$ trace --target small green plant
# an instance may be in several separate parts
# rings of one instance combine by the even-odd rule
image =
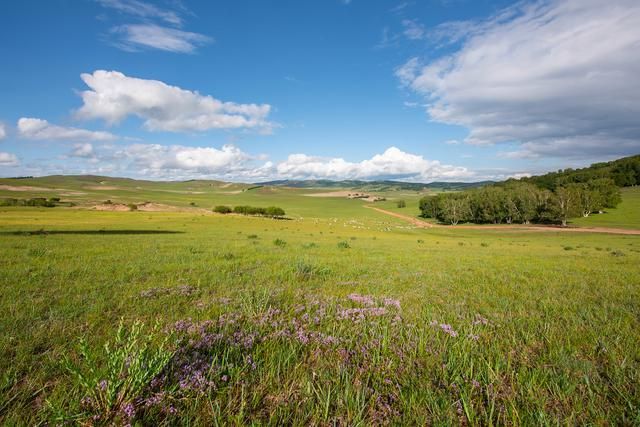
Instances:
[[[273,243],[275,246],[282,247],[286,246],[286,241],[278,238],[274,240]]]
[[[157,324],[152,330],[147,330],[142,322],[137,321],[127,329],[121,320],[114,341],[105,344],[102,352],[92,349],[85,339],[81,339],[78,348],[80,360],[75,361],[68,357],[63,358],[63,365],[74,377],[83,396],[82,403],[82,413],[76,415],[77,418],[88,418],[92,425],[96,423],[108,425],[129,423],[135,416],[137,400],[143,395],[149,384],[167,366],[173,354],[168,345],[172,335],[166,335],[163,340],[157,340],[160,332]]]
[[[417,243],[422,244],[425,242],[423,241],[425,240],[419,239],[418,238]]]
[[[251,239],[258,239],[258,235],[256,234],[251,234],[246,236],[248,237],[246,238]]]
[[[32,248],[28,250],[28,255],[32,257],[42,257],[46,255],[47,254],[47,250],[44,248]]]
[[[343,249],[347,249],[351,247],[347,241],[340,241],[342,242],[338,242],[337,247]]]
[[[406,206],[406,202],[403,200],[399,200],[398,202],[397,200],[396,206],[397,204],[397,208],[405,208]]]
[[[569,251],[574,250],[574,247],[570,246],[565,246],[562,248],[566,251]]]
[[[487,247],[489,246],[488,243],[484,242],[483,242],[479,245],[482,247]]]

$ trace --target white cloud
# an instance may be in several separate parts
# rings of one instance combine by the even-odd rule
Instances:
[[[4,123],[0,122],[0,140],[4,139],[7,135],[6,126]]]
[[[395,72],[402,83],[425,96],[429,104],[427,110],[432,120],[467,127],[470,131],[466,141],[473,144],[520,143],[522,148],[509,155],[524,157],[570,157],[595,158],[599,156],[632,154],[640,151],[640,34],[640,3],[635,0],[610,0],[604,8],[600,0],[551,0],[532,3],[519,3],[485,22],[475,23],[461,22],[439,27],[439,37],[462,43],[461,47],[453,54],[425,63],[413,57]]]
[[[92,144],[88,143],[80,143],[74,145],[74,149],[71,154],[72,157],[89,158],[94,158],[94,149]]]
[[[275,125],[267,120],[272,106],[266,104],[242,104],[220,101],[210,96],[168,85],[160,81],[129,77],[117,71],[96,70],[93,74],[82,74],[81,77],[90,89],[81,93],[84,105],[76,111],[76,117],[83,119],[102,119],[111,124],[115,124],[132,115],[143,119],[145,129],[153,131],[185,132],[196,131],[204,131],[212,129],[252,129],[269,133]]]
[[[425,30],[422,24],[415,20],[406,19],[401,22],[404,28],[403,34],[409,39],[412,40],[422,40],[425,36]]]
[[[116,46],[124,50],[133,52],[137,51],[141,48],[152,48],[177,53],[193,53],[198,46],[204,45],[214,41],[210,37],[200,34],[162,26],[154,24],[128,24],[115,27],[111,29],[112,34],[119,36],[119,40],[115,42]]]
[[[17,166],[19,163],[18,158],[13,154],[4,152],[0,152],[0,166]]]
[[[122,157],[132,160],[140,171],[154,176],[177,171],[187,171],[207,174],[226,175],[238,174],[242,175],[244,171],[251,167],[247,165],[253,158],[233,145],[225,145],[220,149],[209,147],[189,147],[177,145],[169,146],[154,144],[134,144],[117,153],[117,157]]]
[[[473,179],[484,179],[484,175],[480,176],[466,168],[443,164],[439,161],[427,160],[423,156],[404,152],[395,147],[390,147],[382,153],[358,162],[350,162],[340,158],[326,158],[310,156],[305,154],[291,154],[286,160],[278,162],[270,161],[267,156],[250,154],[229,143],[219,148],[207,146],[193,147],[178,145],[143,144],[139,143],[123,146],[103,144],[98,147],[88,144],[75,144],[73,153],[60,159],[74,159],[72,166],[84,173],[97,173],[99,168],[107,168],[121,175],[154,179],[191,179],[195,177],[247,182],[256,182],[279,179],[329,179],[333,180],[350,179],[372,180],[377,179],[393,179],[418,182],[441,181],[467,181]],[[51,168],[60,166],[52,163]]]
[[[473,173],[466,168],[444,165],[437,161],[428,160],[419,155],[404,152],[395,147],[391,147],[381,154],[377,154],[370,159],[359,162],[348,162],[341,158],[324,158],[314,157],[303,154],[291,154],[286,161],[279,163],[276,167],[277,175],[284,178],[349,179],[403,179],[416,181],[449,180],[463,179],[472,177]]]
[[[143,1],[135,0],[97,0],[98,3],[107,8],[111,8],[123,13],[141,18],[152,18],[159,19],[167,23],[178,26],[182,25],[182,19],[176,12],[162,9],[152,4]]]
[[[55,140],[78,141],[113,141],[119,137],[108,132],[100,131],[93,131],[70,127],[64,127],[51,124],[46,120],[35,118],[23,118],[18,119],[17,125],[19,136],[26,139],[41,140]]]

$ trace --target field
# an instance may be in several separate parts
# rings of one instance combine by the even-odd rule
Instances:
[[[49,208],[0,207],[0,373],[0,422],[7,425],[61,424],[204,425],[235,424],[310,425],[430,424],[639,425],[640,413],[640,236],[508,229],[418,228],[403,220],[363,207],[367,202],[339,197],[311,197],[307,194],[335,190],[269,187],[206,182],[158,183],[111,179],[58,177],[44,179],[0,180],[0,197],[60,196],[78,206]],[[640,229],[638,188],[623,191],[623,202],[617,210],[573,222],[577,226]],[[209,210],[216,204],[280,205],[287,213],[288,220],[213,214]],[[388,190],[377,194],[388,199],[374,206],[416,217],[420,193]],[[177,210],[118,212],[91,210],[108,199],[124,203],[152,202],[181,208]],[[396,208],[398,199],[406,200],[407,208]]]

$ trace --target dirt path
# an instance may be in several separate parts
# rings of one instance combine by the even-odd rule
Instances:
[[[462,229],[493,230],[525,231],[536,232],[575,232],[598,233],[612,234],[633,235],[640,235],[640,230],[632,229],[624,229],[597,227],[591,228],[562,227],[558,226],[528,225],[513,224],[497,225],[462,225],[452,226],[433,224],[423,221],[411,216],[398,213],[371,206],[363,206],[366,208],[372,209],[381,213],[395,217],[406,221],[414,225],[419,228],[439,228]]]

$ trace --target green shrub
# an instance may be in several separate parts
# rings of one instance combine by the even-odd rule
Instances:
[[[275,246],[282,247],[286,246],[286,241],[283,240],[278,238],[279,239],[275,239],[273,242]]]
[[[130,211],[136,211],[138,210],[138,206],[135,204],[131,203],[127,205]]]
[[[232,209],[228,206],[223,205],[219,205],[214,207],[213,211],[217,213],[223,214],[227,214],[232,212]]]
[[[342,241],[337,244],[337,247],[342,249],[346,249],[350,248],[350,246],[348,242],[346,241]]]
[[[406,206],[406,202],[404,200],[401,200],[397,201],[397,207],[400,208],[405,208]]]
[[[270,206],[271,207],[267,207],[265,211],[266,215],[273,218],[277,218],[282,217],[285,215],[285,211],[281,208],[280,207]]]

